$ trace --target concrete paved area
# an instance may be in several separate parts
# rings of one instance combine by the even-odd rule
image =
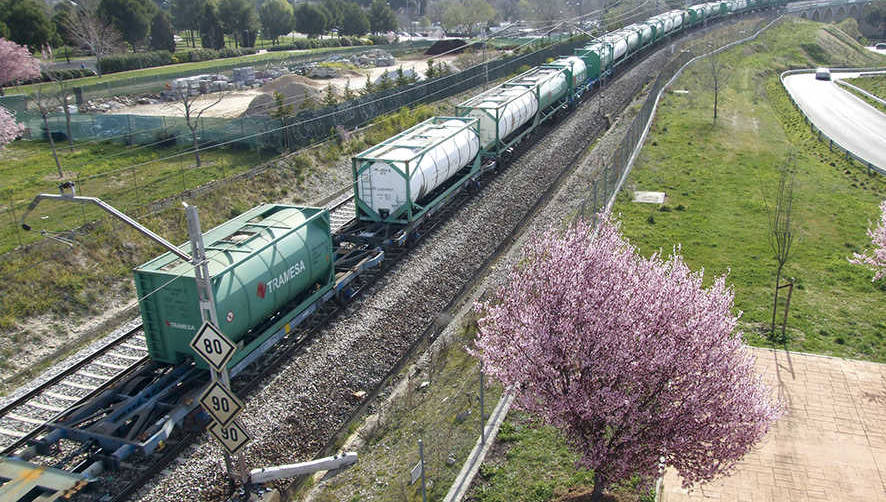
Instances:
[[[738,465],[733,475],[716,481],[688,493],[680,487],[680,479],[672,469],[665,474],[661,502],[714,500],[742,502],[769,501],[861,501],[886,502],[886,365],[874,363],[766,349],[752,349],[757,357],[757,365],[766,382],[781,398],[787,412],[770,432],[764,442]]]
[[[886,115],[831,81],[816,80],[814,74],[797,74],[784,77],[784,82],[787,89],[813,123],[835,142],[876,166],[886,170]],[[840,78],[841,74],[834,73],[834,78]]]

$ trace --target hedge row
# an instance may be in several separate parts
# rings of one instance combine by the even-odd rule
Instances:
[[[304,38],[306,39],[299,39],[292,43],[273,46],[268,48],[269,51],[300,50],[336,47],[344,47],[368,45],[373,45],[373,41],[355,37],[342,37],[338,38],[316,39]]]
[[[92,69],[86,68],[72,68],[74,69],[56,70],[51,72],[41,71],[40,77],[20,82],[23,84],[29,84],[72,79],[96,75]]]
[[[227,58],[255,54],[256,48],[241,48],[237,49],[225,48],[217,51],[210,49],[197,49],[184,53],[176,54],[166,51],[158,51],[128,54],[123,54],[108,56],[102,59],[99,66],[103,74],[167,65],[182,62],[194,62],[220,58]]]

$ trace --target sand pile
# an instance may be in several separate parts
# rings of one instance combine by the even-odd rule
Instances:
[[[306,98],[319,99],[320,91],[316,88],[317,84],[305,77],[298,75],[284,75],[260,87],[261,93],[252,100],[245,114],[246,116],[267,115],[276,107],[274,100],[274,93],[278,92],[284,96],[284,103],[293,105],[297,111]]]

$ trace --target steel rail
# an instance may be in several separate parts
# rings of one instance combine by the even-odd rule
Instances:
[[[74,375],[83,368],[95,362],[98,358],[107,354],[113,349],[134,338],[142,329],[143,325],[139,324],[99,348],[95,351],[38,386],[0,408],[0,418],[6,417],[15,410],[27,405],[30,401],[44,394],[51,388],[58,384],[62,384],[65,379]],[[32,430],[0,450],[0,456],[12,456],[18,449],[37,436],[44,428],[48,424],[56,421],[71,410],[79,406],[116,383],[149,360],[149,356],[144,356],[119,372],[109,376],[106,381],[51,418],[43,421],[40,425],[36,425]]]

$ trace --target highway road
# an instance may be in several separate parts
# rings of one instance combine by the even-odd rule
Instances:
[[[787,89],[804,112],[822,132],[859,157],[886,171],[886,115],[871,106],[832,81],[820,81],[815,79],[813,74],[787,75],[784,80]],[[841,74],[833,73],[834,78],[849,78],[855,74]]]

